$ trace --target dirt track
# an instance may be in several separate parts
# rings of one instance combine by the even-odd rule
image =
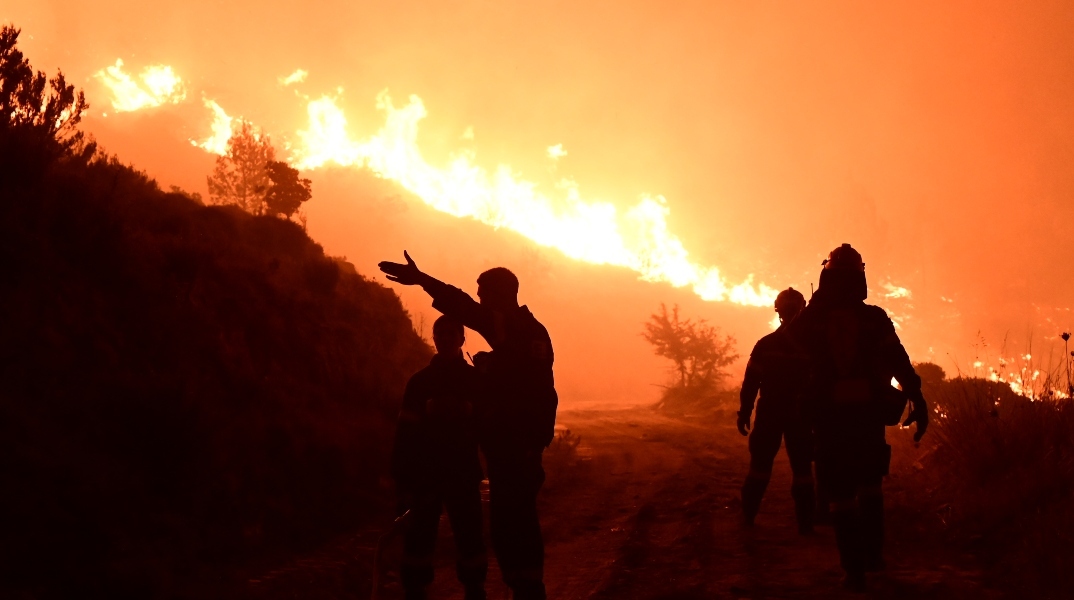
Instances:
[[[643,599],[863,597],[844,593],[831,528],[820,528],[814,536],[799,537],[793,522],[789,468],[781,451],[756,527],[747,530],[739,524],[738,488],[749,463],[745,441],[730,424],[701,426],[658,416],[648,409],[621,411],[562,411],[559,421],[582,439],[576,456],[552,453],[547,458],[548,481],[542,495],[542,520],[547,546],[546,580],[550,598]],[[978,598],[999,596],[983,587],[970,559],[944,547],[913,509],[899,504],[912,477],[899,474],[911,470],[913,448],[897,446],[894,472],[888,483],[888,571],[869,578],[872,598]],[[377,532],[369,531],[345,538],[316,554],[252,579],[249,590],[258,598],[369,598],[370,563]],[[454,580],[453,549],[445,518],[437,558],[437,577],[430,598],[461,598],[461,589]],[[493,563],[487,588],[494,600],[508,597]],[[397,580],[390,571],[385,578],[380,599],[402,598]]]

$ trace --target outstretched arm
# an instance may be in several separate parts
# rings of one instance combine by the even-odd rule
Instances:
[[[483,308],[466,293],[421,271],[408,253],[404,251],[405,263],[396,263],[385,261],[379,263],[380,270],[386,274],[388,280],[405,285],[420,285],[433,299],[433,307],[443,313],[456,319],[466,326],[478,332],[491,344],[495,345],[495,340],[488,338],[492,331],[490,316]]]
[[[427,286],[437,287],[437,285],[442,286],[446,284],[421,271],[413,260],[405,250],[403,255],[407,263],[395,263],[388,261],[383,261],[378,264],[379,269],[386,274],[388,280],[405,285],[420,285],[428,291]]]

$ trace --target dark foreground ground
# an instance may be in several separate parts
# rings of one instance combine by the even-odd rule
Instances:
[[[863,597],[843,592],[837,554],[831,528],[821,528],[810,538],[797,535],[789,493],[790,475],[783,453],[779,456],[768,493],[754,529],[744,529],[739,523],[738,487],[749,463],[745,440],[729,425],[702,425],[661,417],[646,409],[616,411],[561,411],[559,422],[582,440],[575,451],[557,445],[547,454],[548,482],[542,494],[542,518],[547,546],[546,580],[550,598],[654,599]],[[987,587],[972,557],[943,543],[942,516],[913,509],[916,451],[899,431],[893,431],[896,458],[886,486],[888,505],[888,572],[870,577],[871,598],[1001,598],[1004,593]],[[341,538],[319,551],[248,579],[251,597],[269,600],[289,598],[318,599],[370,598],[374,549],[381,530],[371,529]],[[462,598],[453,574],[453,545],[444,519],[432,598]],[[402,598],[397,577],[398,543],[393,543],[385,555],[379,599]],[[508,598],[493,559],[488,588],[492,599]]]

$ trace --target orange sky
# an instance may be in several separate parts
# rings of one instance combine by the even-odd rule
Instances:
[[[172,65],[193,90],[185,105],[85,120],[107,149],[169,184],[201,191],[213,159],[185,142],[208,134],[209,115],[200,104],[201,92],[285,140],[305,124],[304,103],[293,90],[316,96],[344,88],[340,101],[359,132],[373,132],[381,123],[373,98],[386,87],[398,98],[419,94],[431,113],[421,126],[421,147],[432,163],[465,146],[489,167],[503,162],[543,186],[570,175],[587,195],[628,207],[643,193],[663,194],[671,207],[670,225],[698,260],[719,266],[736,282],[751,272],[773,287],[809,287],[827,250],[846,240],[862,250],[875,294],[886,280],[913,290],[912,299],[889,307],[909,316],[901,332],[915,359],[967,367],[978,329],[996,353],[1006,332],[1018,352],[1031,332],[1039,346],[1071,326],[1074,201],[1074,6],[1063,2],[589,3],[415,2],[218,3],[197,1],[160,7],[141,2],[72,2],[0,3],[0,19],[23,28],[22,46],[37,69],[62,70],[86,88],[95,114],[108,109],[107,96],[91,74],[121,57],[133,70],[154,62]],[[335,170],[314,173],[314,198],[309,207],[311,234],[332,254],[347,255],[366,273],[405,246],[434,271],[470,284],[479,269],[503,261],[523,275],[523,297],[548,324],[557,347],[557,371],[567,402],[654,398],[661,365],[637,335],[644,317],[662,301],[675,302],[739,335],[742,354],[764,330],[771,311],[702,303],[687,292],[638,282],[626,271],[577,265],[504,232],[434,213],[412,200],[384,200],[394,192],[356,174]],[[291,90],[276,81],[299,67],[310,71],[309,80]],[[569,153],[553,167],[544,149],[559,142]],[[406,294],[408,308],[424,306],[418,295]],[[459,139],[468,126],[476,133],[473,142]]]

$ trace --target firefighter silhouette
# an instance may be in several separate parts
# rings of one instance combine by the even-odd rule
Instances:
[[[818,290],[787,331],[809,356],[810,381],[806,407],[814,430],[816,472],[819,485],[830,501],[831,517],[848,588],[864,589],[866,571],[883,570],[884,509],[882,482],[890,464],[890,447],[885,440],[885,425],[897,425],[908,399],[912,407],[904,425],[916,424],[915,441],[920,440],[928,425],[928,414],[919,379],[889,317],[882,308],[866,304],[867,292],[865,265],[860,254],[847,243],[832,251],[823,263]],[[901,391],[891,386],[892,377],[901,385]]]
[[[544,599],[546,595],[543,579],[544,547],[537,511],[537,496],[546,476],[542,466],[542,452],[553,440],[558,397],[554,385],[552,344],[547,331],[526,306],[519,306],[517,298],[519,283],[513,272],[501,267],[486,270],[477,280],[479,303],[461,290],[421,272],[408,254],[404,252],[406,263],[381,262],[379,266],[389,280],[406,285],[420,285],[433,299],[433,307],[481,334],[493,350],[473,357],[481,385],[477,409],[478,437],[487,462],[490,499],[490,533],[501,573],[516,600]]]
[[[458,552],[457,575],[464,587],[466,600],[482,600],[486,597],[484,587],[488,565],[483,541],[480,484],[482,476],[474,418],[474,400],[478,389],[477,372],[463,357],[464,329],[461,323],[442,315],[433,325],[433,339],[437,352],[428,366],[413,376],[408,383],[400,412],[392,458],[392,471],[399,496],[399,514],[410,511],[404,538],[404,552],[401,576],[407,600],[423,600],[427,586],[433,579],[433,555],[442,511],[446,508]]]
[[[780,292],[775,301],[775,309],[781,322],[779,328],[758,341],[751,352],[741,389],[737,428],[743,436],[749,435],[750,467],[741,491],[744,523],[752,526],[771,476],[772,466],[781,445],[784,441],[793,476],[791,489],[799,532],[805,534],[812,532],[815,506],[812,460],[813,444],[811,426],[804,413],[803,398],[808,377],[808,358],[787,331],[790,324],[806,305],[804,296],[792,287]],[[750,432],[750,420],[756,398],[756,418]]]

